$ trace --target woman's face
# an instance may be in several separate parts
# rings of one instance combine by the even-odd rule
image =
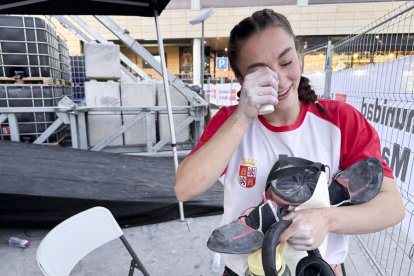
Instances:
[[[301,65],[298,54],[297,54],[293,37],[280,27],[270,27],[266,29],[258,32],[244,42],[241,47],[237,64],[239,70],[242,75],[238,77],[238,81],[242,84],[245,76],[263,66],[270,68],[277,75],[279,82],[278,98],[279,102],[276,106],[276,109],[287,110],[293,106],[298,106],[298,90],[301,74]]]

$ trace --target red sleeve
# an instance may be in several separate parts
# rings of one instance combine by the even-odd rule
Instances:
[[[340,166],[342,170],[347,168],[359,160],[369,157],[375,157],[382,161],[384,169],[384,176],[394,178],[393,173],[381,154],[380,140],[378,134],[371,124],[366,119],[360,112],[350,105],[341,102],[338,106],[338,110],[337,115],[339,118],[341,133],[341,151]]]
[[[189,154],[190,155],[195,152],[200,148],[206,143],[209,141],[209,140],[217,131],[224,123],[233,113],[236,110],[237,106],[231,106],[229,107],[222,107],[212,118],[205,128],[205,129],[198,143],[192,150]]]

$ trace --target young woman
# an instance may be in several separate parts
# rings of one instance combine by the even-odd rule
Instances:
[[[360,113],[347,104],[329,100],[318,100],[307,79],[301,76],[301,61],[298,54],[295,36],[286,17],[271,10],[267,9],[258,11],[235,26],[230,34],[228,50],[229,61],[242,88],[238,106],[223,107],[209,123],[197,146],[180,164],[177,171],[175,190],[179,201],[186,201],[210,188],[219,177],[224,185],[224,211],[222,223],[226,224],[237,219],[244,209],[258,205],[270,170],[280,154],[307,159],[327,165],[331,171],[331,176],[340,170],[344,170],[363,158],[376,157],[381,160],[384,168],[384,180],[379,194],[372,200],[367,203],[352,206],[301,210],[290,214],[288,218],[293,220],[292,225],[282,234],[280,241],[288,241],[296,250],[309,250],[317,248],[328,235],[327,249],[325,259],[329,264],[334,265],[344,262],[347,254],[348,238],[344,235],[375,232],[396,224],[404,218],[404,209],[400,195],[394,183],[392,172],[381,156],[379,138],[376,132]],[[244,275],[247,267],[247,255],[225,255],[226,275]],[[268,103],[274,106],[274,112],[264,115],[259,115],[260,108]]]

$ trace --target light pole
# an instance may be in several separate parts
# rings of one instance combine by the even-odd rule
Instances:
[[[189,21],[190,24],[195,25],[201,23],[202,27],[201,47],[201,64],[200,71],[201,71],[200,75],[201,89],[200,94],[203,94],[204,76],[204,22],[214,14],[214,10],[211,8],[204,12],[199,16]]]

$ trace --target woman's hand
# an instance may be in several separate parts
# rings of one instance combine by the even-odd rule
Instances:
[[[277,105],[278,101],[278,89],[279,81],[276,73],[266,66],[260,66],[256,67],[244,77],[241,92],[240,99],[237,111],[237,117],[251,121],[257,117],[261,106],[267,104]]]
[[[286,220],[292,219],[293,221],[291,225],[283,232],[279,240],[281,242],[287,241],[293,248],[299,251],[305,251],[312,250],[317,248],[321,245],[329,231],[327,218],[324,214],[325,208],[319,209],[306,209],[292,212],[282,218]]]

